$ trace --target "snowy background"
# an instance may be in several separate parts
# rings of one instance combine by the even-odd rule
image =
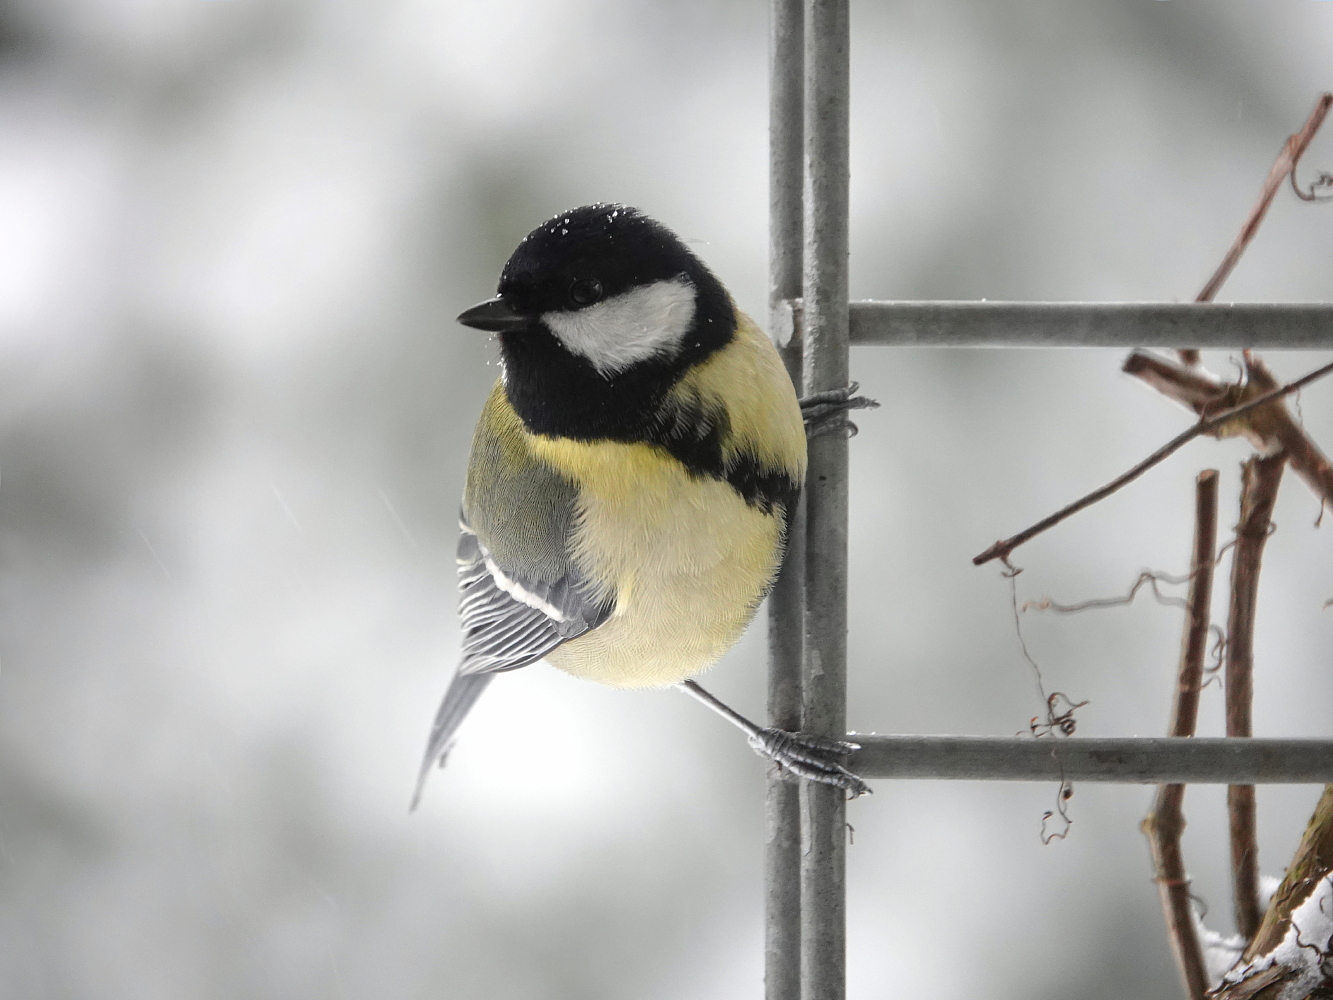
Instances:
[[[733,730],[677,693],[608,691],[538,667],[493,685],[416,816],[405,810],[428,725],[454,661],[454,518],[473,418],[496,372],[492,346],[452,317],[488,294],[515,242],[553,212],[596,199],[635,203],[689,238],[752,313],[766,303],[766,6],[759,0],[233,0],[8,0],[0,9],[0,994],[35,1000],[226,998],[668,1000],[761,997],[762,765]],[[1328,87],[1333,4],[1304,0],[1005,0],[853,4],[853,293],[858,298],[1191,299],[1231,241],[1280,145]],[[1185,416],[1118,372],[1118,351],[857,350],[853,374],[883,403],[854,442],[850,726],[861,731],[1013,734],[1041,709],[1014,636],[1007,583],[970,555],[1123,469],[1184,426]],[[1177,992],[1139,823],[1150,788],[1079,785],[1068,839],[1043,848],[1036,832],[1056,790],[1039,784],[885,783],[850,809],[850,996],[1171,999]],[[1133,487],[1018,552],[1020,598],[1076,599],[1122,592],[1144,566],[1180,572],[1188,558],[1193,474],[1207,464],[1222,469],[1224,529],[1233,522],[1240,443],[1197,442]],[[1260,598],[1256,734],[1333,736],[1332,535],[1303,485],[1287,481]],[[1091,701],[1080,713],[1082,735],[1162,734],[1179,640],[1180,613],[1141,599],[1136,607],[1066,618],[1028,614],[1024,631],[1051,687]],[[1281,196],[1223,299],[1328,300],[1333,212]],[[1229,929],[1221,789],[1190,790],[1186,852],[1213,927]],[[1318,793],[1298,785],[1260,791],[1262,868],[1280,875]],[[709,686],[741,710],[763,710],[763,643],[752,634],[710,675]],[[1333,449],[1333,384],[1303,395],[1306,426]],[[1221,731],[1220,691],[1206,692],[1201,733]],[[1271,355],[1279,376],[1301,374],[1317,355]],[[1333,169],[1333,127],[1306,160]]]

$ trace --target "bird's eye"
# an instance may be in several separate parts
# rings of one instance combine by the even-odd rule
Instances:
[[[603,289],[601,283],[592,279],[576,280],[570,288],[569,296],[571,301],[578,306],[586,306],[600,301],[603,296]]]

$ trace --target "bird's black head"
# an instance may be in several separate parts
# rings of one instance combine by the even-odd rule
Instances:
[[[532,432],[582,438],[636,439],[658,416],[665,393],[683,372],[729,342],[735,330],[735,311],[729,296],[714,275],[670,230],[635,209],[615,204],[596,204],[561,213],[536,229],[521,242],[503,269],[496,297],[461,314],[460,323],[498,333],[504,357],[506,389],[511,403]]]

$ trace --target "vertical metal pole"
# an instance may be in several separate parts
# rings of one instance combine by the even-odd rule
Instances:
[[[848,334],[849,31],[848,0],[807,0],[805,31],[805,167],[804,358],[807,393],[844,387],[849,381]],[[848,441],[839,433],[812,439],[806,490],[807,533],[806,562],[806,636],[803,672],[803,731],[841,738],[846,733],[846,696]],[[802,783],[802,1000],[843,1000],[845,993],[845,800],[843,791],[822,784]]]
[[[804,14],[801,0],[771,0],[770,25],[770,330],[777,331],[791,300],[800,297],[802,290],[804,116]],[[766,801],[765,887],[765,1000],[800,1000],[800,794],[798,785],[780,777],[774,765],[769,770]],[[792,731],[801,727],[801,673],[804,621],[804,511],[800,509],[789,512],[787,547],[782,568],[769,601],[768,725]],[[799,393],[801,387],[802,349],[797,339],[783,350],[784,361]]]

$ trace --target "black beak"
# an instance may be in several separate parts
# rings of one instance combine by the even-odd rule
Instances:
[[[456,321],[463,325],[488,332],[503,332],[518,331],[529,328],[532,324],[530,318],[518,313],[502,296],[497,296],[470,308],[459,315]]]

